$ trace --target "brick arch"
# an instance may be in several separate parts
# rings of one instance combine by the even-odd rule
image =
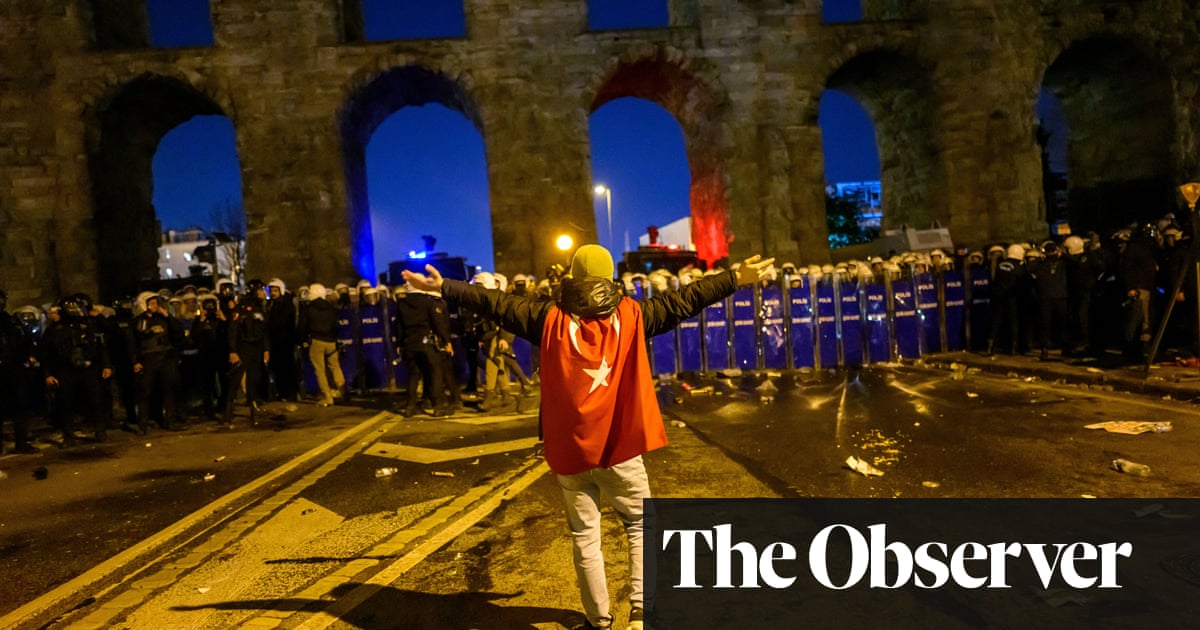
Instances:
[[[935,221],[948,224],[950,210],[936,191],[942,180],[935,135],[937,102],[930,71],[914,58],[895,49],[876,49],[862,52],[846,60],[826,78],[825,88],[844,92],[852,96],[869,114],[874,126],[881,167],[883,222],[884,229],[904,225],[923,228]],[[810,123],[816,125],[816,108],[814,104]]]
[[[225,115],[225,111],[206,94],[181,78],[151,73],[145,73],[105,92],[97,99],[88,118],[88,152],[98,249],[100,296],[106,299],[135,292],[141,280],[157,278],[157,249],[160,237],[152,200],[153,181],[152,161],[159,142],[166,133],[197,115]]]
[[[1175,112],[1170,74],[1162,61],[1134,40],[1110,34],[1087,35],[1060,47],[1055,58],[1043,69],[1041,86],[1053,94],[1062,105],[1069,130],[1068,157],[1068,217],[1073,230],[1111,231],[1131,222],[1155,220],[1175,203],[1171,144],[1175,135]]]
[[[366,175],[366,148],[373,133],[384,120],[401,108],[436,103],[461,113],[483,133],[483,125],[479,110],[463,84],[445,74],[417,64],[409,64],[358,76],[337,117],[338,128],[341,141],[348,202],[352,263],[362,278],[375,278],[374,251],[371,230]]]
[[[692,70],[690,59],[678,51],[670,49],[655,49],[642,55],[630,56],[615,63],[599,82],[593,84],[589,113],[617,98],[628,97],[642,98],[660,105],[678,121],[683,132],[691,176],[689,197],[692,221],[692,237],[700,258],[711,264],[729,257],[728,226],[728,193],[727,174],[720,148],[725,145],[726,129],[713,121],[724,102],[723,94],[715,83],[701,79],[701,71]]]

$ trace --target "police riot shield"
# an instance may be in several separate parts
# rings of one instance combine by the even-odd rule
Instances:
[[[913,275],[916,289],[916,301],[918,313],[921,323],[922,353],[940,352],[942,348],[941,337],[941,319],[939,311],[938,292],[938,287],[936,279],[932,273],[919,273]]]
[[[653,337],[650,341],[653,373],[658,375],[673,374],[677,372],[676,357],[676,329],[671,329]]]
[[[682,321],[678,327],[677,336],[680,370],[688,373],[703,370],[702,336],[701,318],[697,316]]]
[[[863,292],[865,300],[865,333],[867,345],[867,358],[869,362],[891,362],[892,341],[888,311],[887,286],[884,281],[864,283]]]
[[[989,272],[987,268],[980,267],[969,270],[970,284],[970,303],[967,332],[971,350],[981,350],[986,346],[989,324],[990,292],[989,281]]]
[[[790,314],[790,331],[792,362],[792,368],[815,367],[814,320],[811,285],[807,275],[799,275],[791,278],[792,282],[799,281],[799,286],[789,287]]]
[[[946,271],[943,276],[943,322],[946,344],[945,349],[949,351],[957,351],[964,349],[964,339],[963,334],[965,311],[965,304],[964,284],[962,274],[957,271]]]
[[[384,322],[384,310],[382,306],[362,303],[359,307],[359,319],[360,349],[363,384],[365,390],[376,390],[386,388],[389,381],[389,362],[386,343],[386,330]]]
[[[787,339],[785,325],[783,293],[782,288],[775,283],[761,289],[761,309],[762,333],[761,337],[763,360],[763,367],[771,369],[782,369],[787,367]]]
[[[347,385],[353,387],[358,385],[360,358],[358,343],[357,319],[354,306],[339,307],[338,318],[337,339],[340,351],[340,364]]]
[[[842,348],[842,364],[847,365],[860,365],[864,363],[864,343],[860,299],[859,282],[851,280],[847,280],[838,283],[839,307],[838,313]]]
[[[892,291],[893,333],[899,358],[906,359],[918,358],[921,354],[921,347],[920,338],[921,330],[916,305],[913,282],[905,278],[892,280],[891,285]]]
[[[837,304],[835,288],[835,276],[831,274],[826,276],[820,281],[815,283],[816,303],[816,320],[819,368],[835,368],[839,363],[839,349],[837,325]]]
[[[704,336],[704,370],[709,371],[723,370],[730,367],[729,334],[727,300],[720,300],[705,307],[702,312]]]
[[[758,334],[756,319],[754,291],[753,287],[744,287],[737,290],[732,296],[733,338],[734,366],[743,369],[756,369],[758,365],[758,352],[757,348]]]

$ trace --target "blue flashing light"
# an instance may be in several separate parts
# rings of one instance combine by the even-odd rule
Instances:
[[[427,256],[427,252],[423,251],[419,252],[412,250],[408,254],[408,259],[419,260],[424,260]]]

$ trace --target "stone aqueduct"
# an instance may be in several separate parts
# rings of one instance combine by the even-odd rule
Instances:
[[[936,220],[964,243],[1031,237],[1046,233],[1035,103],[1043,87],[1058,96],[1070,122],[1070,217],[1077,226],[1104,228],[1178,207],[1174,186],[1200,176],[1200,3],[1195,0],[865,0],[861,23],[822,24],[820,0],[670,0],[669,27],[590,33],[585,0],[464,0],[467,34],[464,38],[364,43],[358,0],[210,0],[213,47],[149,49],[141,0],[10,0],[0,3],[0,280],[14,304],[39,303],[67,291],[125,292],[155,263],[151,160],[162,134],[197,114],[225,114],[234,124],[242,174],[250,273],[294,282],[354,280],[369,225],[363,152],[373,129],[398,108],[435,101],[462,112],[482,132],[487,156],[495,252],[500,271],[542,270],[554,258],[550,230],[568,221],[594,231],[588,141],[588,114],[612,99],[631,95],[655,101],[676,117],[683,130],[692,177],[690,196],[698,246],[708,258],[762,251],[805,262],[827,260],[818,100],[826,87],[851,92],[873,117],[881,159],[887,224],[926,225]]]

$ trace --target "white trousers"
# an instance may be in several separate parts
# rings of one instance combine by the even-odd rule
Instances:
[[[611,626],[612,620],[601,542],[601,495],[612,506],[624,525],[629,545],[629,565],[632,606],[644,608],[643,569],[643,500],[650,498],[649,484],[642,457],[638,456],[606,469],[599,468],[572,475],[558,475],[557,479],[563,494],[568,524],[573,540],[573,557],[584,611],[591,625],[603,628]]]

